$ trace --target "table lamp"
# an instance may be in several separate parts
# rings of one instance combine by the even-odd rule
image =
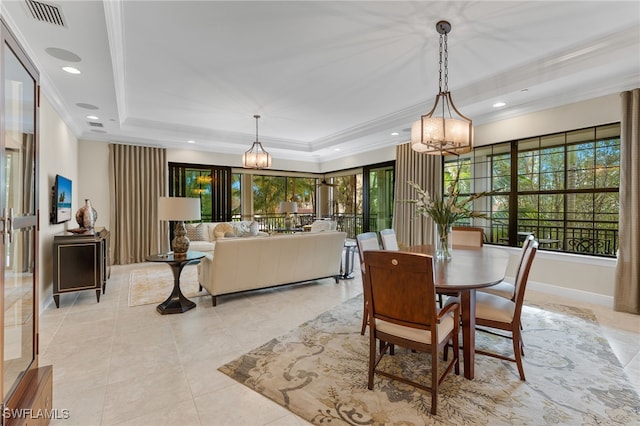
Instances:
[[[279,203],[279,209],[281,213],[285,213],[285,228],[288,229],[292,228],[292,220],[291,213],[297,213],[297,202],[291,201],[285,201]]]
[[[174,237],[171,243],[171,247],[173,251],[174,257],[185,257],[188,250],[190,242],[188,238],[184,221],[187,220],[201,220],[200,202],[200,198],[172,197],[160,197],[158,204],[158,216],[159,220],[170,221],[175,221]]]

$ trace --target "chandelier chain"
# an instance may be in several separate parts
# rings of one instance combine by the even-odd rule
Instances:
[[[260,117],[260,115],[254,115],[254,117],[256,120],[256,142],[258,142],[258,121]]]
[[[444,56],[444,91],[446,92],[450,91],[448,89],[448,45],[447,40],[448,42],[448,37],[447,33],[446,33],[441,36],[441,42],[443,39],[444,43],[444,50],[443,48]],[[442,48],[442,43],[441,45],[441,50]],[[441,51],[441,56],[442,54],[442,49]]]

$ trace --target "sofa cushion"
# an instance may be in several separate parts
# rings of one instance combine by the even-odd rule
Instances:
[[[187,237],[192,241],[206,241],[205,234],[205,225],[202,223],[191,223],[186,225]]]
[[[211,252],[215,251],[215,242],[211,242],[206,240],[204,241],[191,241],[189,247],[189,251]]]

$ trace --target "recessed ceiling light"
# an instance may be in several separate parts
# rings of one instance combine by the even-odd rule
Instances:
[[[339,148],[334,148],[334,151],[341,151],[341,149]]]
[[[506,105],[506,103],[501,101],[499,102],[497,102],[493,104],[493,107],[496,108],[502,107]]]
[[[93,120],[97,120],[100,118],[97,116],[93,115],[89,115],[85,117],[88,119]]]
[[[196,143],[195,142],[194,140],[188,140],[187,143],[192,144]]]
[[[81,72],[77,69],[73,67],[67,66],[63,67],[62,66],[62,71],[63,70],[68,73],[73,74],[80,74]]]
[[[397,136],[400,134],[397,132],[393,132],[392,131],[391,136]]]

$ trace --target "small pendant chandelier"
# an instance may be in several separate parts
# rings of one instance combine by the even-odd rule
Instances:
[[[433,108],[426,114],[421,116],[420,120],[413,123],[411,129],[411,146],[413,150],[423,153],[439,155],[447,155],[451,154],[458,155],[471,151],[473,143],[473,131],[472,120],[460,113],[454,105],[448,87],[448,58],[447,35],[451,30],[451,24],[446,21],[439,21],[435,26],[440,35],[439,46],[439,92],[436,97]],[[443,79],[443,63],[444,65],[444,82]]]
[[[249,150],[244,153],[242,159],[243,167],[246,168],[259,169],[270,168],[272,160],[270,154],[263,148],[261,143],[258,138],[258,120],[261,115],[254,115],[256,122],[256,138]]]

